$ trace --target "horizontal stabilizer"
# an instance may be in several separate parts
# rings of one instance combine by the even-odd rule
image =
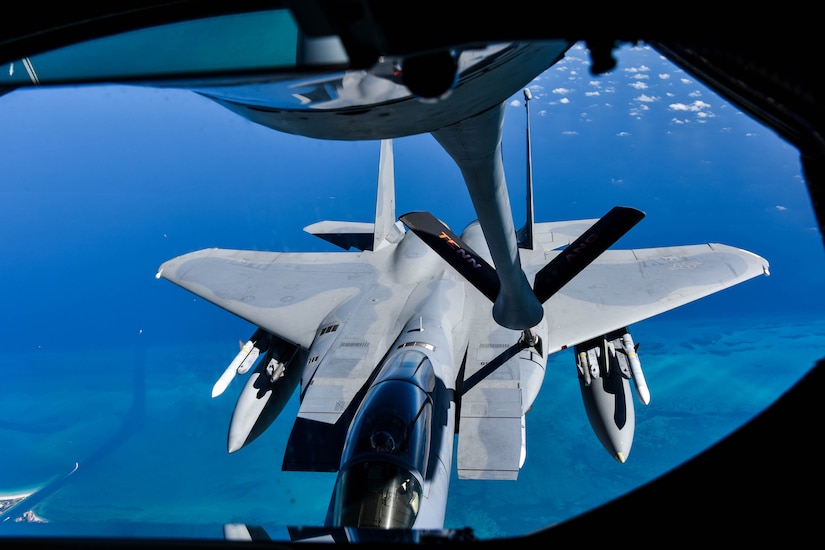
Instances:
[[[322,221],[305,227],[303,231],[319,237],[345,250],[349,250],[353,248],[363,251],[368,250],[372,250],[374,238],[374,224],[366,222]]]
[[[306,226],[304,230],[346,250],[354,248],[363,251],[375,251],[386,245],[400,242],[404,235],[403,226],[395,219],[395,190],[392,140],[381,140],[378,181],[376,199],[375,222],[322,221]]]
[[[645,214],[638,210],[626,207],[614,207],[536,274],[534,285],[534,291],[540,302],[544,303],[640,221],[644,218]]]
[[[434,251],[491,301],[494,303],[501,287],[496,270],[467,245],[438,219],[428,212],[421,211],[409,213],[400,217],[401,221]]]

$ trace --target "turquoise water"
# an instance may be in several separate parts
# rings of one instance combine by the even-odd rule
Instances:
[[[188,536],[221,537],[223,523],[262,524],[275,533],[289,525],[321,526],[336,474],[280,472],[282,454],[297,404],[295,398],[264,436],[232,456],[226,453],[226,429],[240,384],[237,380],[222,397],[210,399],[211,388],[233,351],[219,345],[142,347],[138,339],[132,348],[88,352],[5,355],[5,359],[27,367],[5,378],[0,410],[0,437],[6,450],[0,475],[0,493],[13,494],[45,485],[16,511],[31,509],[59,532],[128,535],[158,529]],[[586,511],[656,477],[698,453],[764,409],[795,382],[822,356],[825,320],[767,317],[763,318],[671,319],[664,315],[632,328],[653,398],[647,408],[636,401],[637,425],[635,442],[627,463],[619,464],[603,450],[588,425],[580,399],[572,351],[551,355],[544,387],[527,419],[528,457],[517,482],[452,480],[446,528],[472,527],[477,536],[486,538],[525,534]],[[77,471],[60,481],[78,462]]]

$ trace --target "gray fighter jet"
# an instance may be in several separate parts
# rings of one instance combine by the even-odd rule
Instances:
[[[343,248],[344,252],[290,253],[210,249],[187,254],[162,264],[158,274],[258,327],[215,385],[212,397],[222,394],[236,375],[250,373],[231,418],[227,449],[232,453],[253,441],[272,423],[299,386],[300,406],[283,461],[283,469],[339,472],[325,527],[443,529],[455,441],[458,476],[470,479],[515,479],[526,458],[526,415],[541,388],[548,355],[573,346],[585,409],[598,438],[613,457],[624,463],[631,449],[635,425],[631,383],[643,404],[651,399],[628,326],[769,271],[767,261],[751,253],[717,243],[636,250],[607,250],[645,215],[630,207],[616,207],[599,219],[534,223],[532,199],[528,203],[526,224],[517,231],[512,218],[501,155],[502,103],[562,57],[573,42],[564,39],[473,44],[451,51],[382,58],[369,67],[353,62],[336,36],[303,36],[285,11],[238,14],[231,48],[214,39],[216,19],[188,22],[182,35],[178,25],[105,37],[12,62],[2,85],[78,84],[90,78],[190,89],[254,122],[280,131],[319,139],[382,140],[375,221],[363,223],[321,221],[305,229]],[[426,211],[396,217],[391,138],[430,132],[460,167],[478,219],[456,233]],[[247,36],[267,36],[282,49],[268,49],[262,40],[243,50]],[[172,47],[184,36],[207,50]],[[151,58],[151,68],[137,62]]]
[[[392,141],[382,139],[375,222],[319,222],[304,229],[344,249],[338,252],[290,253],[215,249],[197,251],[164,262],[157,274],[258,327],[215,385],[212,396],[220,395],[236,375],[251,372],[229,423],[228,450],[233,453],[257,438],[273,422],[298,387],[300,404],[282,464],[284,470],[339,472],[325,522],[326,527],[443,530],[455,441],[458,477],[466,479],[516,479],[527,455],[526,416],[541,388],[549,355],[573,346],[585,410],[599,440],[613,457],[624,463],[630,452],[635,426],[631,381],[642,404],[651,398],[628,326],[768,272],[768,261],[750,252],[717,243],[630,250],[607,249],[645,216],[637,210],[619,205],[598,219],[535,223],[531,200],[525,225],[517,232],[511,214],[501,154],[502,104],[431,132],[457,163],[469,190],[478,218],[456,233],[428,212],[410,212],[396,219]],[[528,176],[528,198],[533,190]]]

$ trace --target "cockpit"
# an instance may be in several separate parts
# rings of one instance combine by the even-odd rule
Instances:
[[[336,525],[352,527],[399,528],[410,529],[415,522],[424,492],[423,484],[427,469],[432,427],[433,405],[428,391],[432,377],[432,365],[425,354],[417,350],[405,350],[389,360],[382,371],[379,380],[367,394],[353,424],[342,458],[342,465],[336,486],[334,521]]]

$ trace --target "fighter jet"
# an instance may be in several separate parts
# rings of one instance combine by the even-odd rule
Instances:
[[[457,433],[456,469],[461,479],[515,479],[526,461],[526,415],[540,391],[549,355],[573,347],[585,410],[601,444],[620,463],[628,459],[635,429],[631,381],[642,404],[651,398],[628,326],[769,271],[767,260],[720,243],[637,250],[607,250],[645,216],[633,207],[618,206],[597,219],[534,223],[532,200],[523,228],[514,229],[500,149],[504,101],[565,55],[573,40],[469,43],[454,49],[382,57],[366,67],[335,37],[276,32],[290,25],[286,12],[243,13],[238,39],[253,27],[295,42],[294,55],[282,56],[259,46],[226,58],[218,45],[195,64],[184,47],[154,57],[150,73],[128,74],[124,60],[179,36],[177,25],[120,35],[31,56],[11,64],[3,85],[78,83],[65,68],[94,66],[97,77],[192,90],[254,122],[280,131],[320,139],[382,141],[375,220],[371,223],[318,222],[305,230],[343,248],[344,252],[292,253],[208,249],[164,262],[157,274],[253,324],[257,328],[213,388],[213,398],[222,394],[235,376],[251,373],[230,420],[228,451],[234,453],[258,437],[275,419],[299,386],[300,406],[282,464],[283,469],[339,472],[324,526],[417,529],[442,529]],[[391,139],[430,132],[459,166],[478,218],[456,233],[430,212],[411,212],[396,218]],[[198,43],[213,44],[214,20],[204,19],[186,27]],[[206,79],[193,65],[214,76]]]
[[[212,389],[214,398],[223,393],[236,375],[252,372],[240,393],[229,427],[228,452],[235,452],[254,441],[275,419],[296,390],[301,401],[282,462],[283,470],[338,472],[324,525],[331,528],[443,530],[455,447],[458,478],[515,480],[527,457],[527,414],[541,389],[549,355],[573,347],[585,411],[601,444],[620,463],[628,459],[635,429],[632,383],[638,399],[646,405],[651,398],[628,326],[768,272],[768,261],[752,252],[717,243],[630,250],[608,249],[646,215],[630,206],[617,206],[596,219],[535,223],[530,200],[524,227],[515,231],[500,154],[503,104],[431,133],[460,167],[478,217],[456,232],[438,219],[437,212],[413,211],[396,218],[392,139],[381,140],[375,220],[367,223],[322,221],[304,228],[344,251],[297,253],[210,249],[189,253],[163,263],[156,274],[258,327]]]
[[[820,81],[808,78],[814,57],[822,50],[815,33],[798,32],[805,25],[794,10],[772,11],[766,23],[774,31],[788,29],[786,39],[765,42],[762,35],[744,30],[737,12],[705,23],[718,26],[711,32],[668,21],[639,23],[636,13],[599,7],[601,19],[612,21],[609,30],[593,32],[591,6],[555,6],[554,24],[503,4],[497,9],[475,10],[472,25],[466,25],[466,10],[444,11],[440,6],[417,3],[399,11],[384,9],[383,3],[357,2],[358,11],[346,2],[290,2],[303,27],[310,28],[305,19],[326,31],[328,26],[343,37],[348,50],[365,56],[410,51],[430,51],[436,46],[446,49],[470,42],[530,37],[554,38],[561,36],[598,38],[591,45],[595,60],[608,58],[613,39],[643,39],[700,80],[720,90],[728,99],[784,137],[802,153],[801,160],[812,196],[821,191],[821,154],[816,97]],[[627,510],[663,528],[679,528],[687,516],[696,528],[682,534],[696,540],[729,527],[727,512],[735,508],[761,521],[762,529],[736,532],[736,538],[763,537],[766,531],[805,533],[816,528],[812,508],[795,494],[799,484],[811,484],[811,469],[792,467],[814,451],[817,415],[812,409],[822,370],[821,360],[806,378],[754,422],[668,476],[567,523],[524,538],[536,540],[572,540],[586,530],[590,539],[615,538],[615,530],[627,521]],[[168,3],[167,7],[141,2],[113,5],[80,2],[62,8],[50,6],[50,17],[4,18],[2,52],[5,61],[111,32],[177,21],[186,13],[194,19],[228,11],[225,5],[209,3]],[[214,33],[192,47],[175,48],[156,56],[141,55],[152,62],[147,70],[154,76],[160,64],[182,52],[199,52],[202,47],[223,46]],[[26,63],[16,66],[13,76],[26,75],[35,85],[43,83],[41,65]],[[718,497],[697,507],[677,494],[710,490]],[[750,469],[735,468],[746,461],[763,473],[755,484]],[[64,68],[78,67],[93,73],[87,64],[62,63],[54,66]],[[233,5],[238,12],[256,8],[256,2]],[[43,11],[37,3],[17,6],[19,10]],[[177,76],[188,77],[193,67],[182,64]],[[240,59],[235,48],[223,48],[229,58]],[[762,452],[766,441],[781,452]],[[822,201],[812,201],[822,221]],[[596,533],[590,527],[595,522],[608,527]],[[118,71],[125,65],[115,55]],[[65,543],[50,537],[49,545]],[[97,81],[112,81],[105,76],[98,76]],[[0,85],[0,95],[9,89]]]

